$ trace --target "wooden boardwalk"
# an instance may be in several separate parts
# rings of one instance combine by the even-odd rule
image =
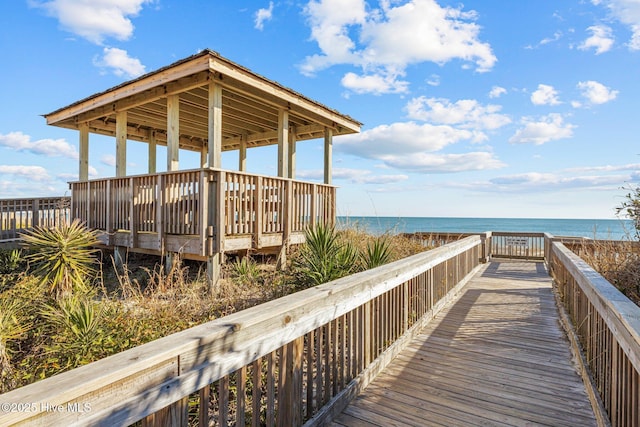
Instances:
[[[596,421],[582,381],[574,366],[569,343],[561,327],[548,273],[542,263],[524,262],[491,262],[471,280],[459,299],[443,310],[422,332],[333,422],[332,426],[536,426],[596,426]]]

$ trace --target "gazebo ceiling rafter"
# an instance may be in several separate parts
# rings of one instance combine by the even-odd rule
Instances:
[[[78,130],[82,124],[88,124],[90,133],[114,136],[116,132],[116,112],[127,111],[127,139],[147,142],[153,132],[155,142],[165,146],[167,138],[167,98],[178,94],[179,100],[179,144],[182,149],[201,151],[207,145],[209,120],[209,86],[211,82],[220,85],[222,96],[222,150],[238,149],[242,140],[250,147],[278,144],[278,120],[281,109],[288,112],[288,125],[296,140],[303,140],[322,137],[325,128],[331,129],[334,136],[359,132],[361,124],[353,119],[228,60],[213,51],[205,50],[195,55],[45,115],[48,124]]]

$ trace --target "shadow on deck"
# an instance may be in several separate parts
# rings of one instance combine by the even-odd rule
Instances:
[[[457,301],[442,311],[334,421],[333,426],[379,425],[384,426],[457,426],[490,425],[505,426],[538,425],[561,426],[591,426],[597,424],[581,378],[575,367],[569,343],[561,326],[552,289],[552,281],[542,262],[491,262],[473,277]]]

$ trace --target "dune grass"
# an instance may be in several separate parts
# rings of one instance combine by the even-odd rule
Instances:
[[[89,230],[85,236],[76,226],[70,230],[47,231],[44,236],[35,235],[30,239],[38,243],[38,250],[0,251],[0,394],[13,389],[156,339],[311,286],[425,250],[420,242],[398,236],[372,236],[356,228],[338,231],[332,228],[309,231],[323,236],[328,246],[299,245],[291,248],[286,269],[277,269],[275,259],[264,256],[229,258],[224,267],[218,294],[211,296],[203,267],[199,262],[179,261],[168,269],[158,262],[161,258],[129,253],[125,265],[116,268],[110,253],[83,250],[94,236]],[[331,263],[331,257],[344,250],[346,258],[329,269],[330,274],[318,273],[312,260]],[[83,264],[46,264],[58,255],[64,261],[69,253],[79,254]],[[56,266],[81,271],[82,275],[54,272]],[[63,254],[55,253],[55,247],[62,248]],[[323,252],[330,254],[322,259]]]

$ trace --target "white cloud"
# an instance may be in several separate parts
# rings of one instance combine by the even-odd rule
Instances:
[[[62,181],[67,182],[72,181],[76,181],[80,178],[79,177],[78,173],[72,173],[66,172],[68,173],[60,173],[56,175],[56,178]],[[89,166],[88,173],[89,177],[97,177],[99,174],[95,167]]]
[[[349,72],[342,78],[341,82],[344,87],[358,94],[369,93],[377,95],[388,93],[405,93],[408,89],[409,82],[397,80],[397,76],[381,75],[382,74],[366,75],[360,76],[354,73]]]
[[[558,97],[558,93],[552,86],[543,84],[539,84],[537,90],[532,93],[531,98],[531,102],[535,105],[556,105],[560,104]]]
[[[359,134],[343,136],[335,141],[337,151],[343,152],[364,158],[382,161],[385,167],[390,167],[420,173],[435,173],[456,172],[472,170],[494,169],[505,165],[488,152],[477,152],[457,154],[436,153],[444,148],[457,142],[473,140],[476,136],[474,132],[445,125],[419,124],[412,122],[401,122],[388,125],[382,125]]]
[[[77,160],[79,156],[76,148],[63,139],[44,139],[32,141],[30,136],[26,135],[21,132],[11,132],[7,134],[0,134],[0,145],[18,151],[29,152],[38,155],[44,155],[50,157],[66,157]]]
[[[615,99],[618,93],[618,90],[612,90],[600,83],[595,81],[585,81],[583,82],[579,82],[577,86],[582,92],[582,95],[592,104],[601,104],[606,103]]]
[[[94,65],[100,67],[109,68],[115,75],[135,78],[145,73],[145,66],[137,59],[129,56],[126,50],[118,49],[120,48],[105,47],[103,50],[103,57],[94,59]]]
[[[467,152],[469,153],[453,154],[416,153],[409,156],[404,156],[388,155],[381,158],[391,166],[396,168],[419,173],[448,173],[483,170],[497,169],[506,166],[501,161],[494,157],[493,153],[487,152]]]
[[[372,171],[363,169],[334,168],[332,172],[333,179],[340,179],[349,181],[356,184],[386,184],[399,182],[407,180],[408,176],[404,174],[384,175],[373,175]],[[303,170],[297,172],[297,177],[305,179],[322,179],[324,175],[322,170]]]
[[[563,139],[572,137],[575,125],[565,123],[560,114],[551,114],[542,117],[537,121],[525,118],[523,120],[524,127],[516,132],[509,140],[510,143],[532,143],[536,145],[540,145],[553,140]]]
[[[556,31],[552,37],[545,38],[540,41],[539,43],[540,45],[544,45],[552,43],[559,40],[562,36],[562,32],[560,31]]]
[[[546,173],[531,172],[527,173],[504,176],[491,179],[490,182],[493,187],[492,191],[506,192],[557,191],[572,189],[589,189],[593,190],[598,188],[613,189],[619,187],[620,182],[624,182],[625,176],[611,175],[597,175],[567,176],[563,173]]]
[[[582,50],[587,50],[591,48],[595,48],[596,54],[600,54],[609,51],[613,45],[614,41],[611,28],[603,25],[595,25],[587,28],[587,30],[593,34],[577,47]]]
[[[592,0],[592,3],[597,5],[601,4],[608,8],[612,17],[623,24],[628,26],[632,33],[631,39],[628,44],[629,49],[634,50],[640,50],[640,3],[636,0]]]
[[[345,83],[350,83],[362,93],[368,90],[374,93],[396,92],[405,87],[406,81],[395,81],[404,76],[407,65],[429,61],[444,64],[454,59],[475,63],[477,72],[489,71],[497,61],[489,44],[478,40],[480,28],[475,22],[476,12],[465,12],[460,9],[440,6],[433,0],[411,0],[398,6],[395,2],[383,1],[379,9],[368,9],[365,0],[310,0],[305,9],[311,29],[311,38],[317,42],[322,53],[307,57],[301,67],[303,73],[309,75],[336,64],[349,64],[363,68],[362,77],[352,72]]]
[[[565,171],[572,173],[597,172],[609,172],[628,171],[635,172],[640,170],[640,166],[639,162],[634,164],[615,165],[593,166],[583,167],[569,168]]]
[[[493,86],[490,92],[489,93],[489,97],[492,98],[497,98],[507,93],[507,90],[505,88],[498,86]]]
[[[272,20],[272,16],[274,5],[272,1],[271,1],[268,8],[260,8],[255,14],[255,28],[259,30],[263,30],[264,26],[264,22]]]
[[[439,98],[427,98],[423,96],[410,100],[406,107],[410,118],[439,124],[452,125],[457,125],[462,128],[480,130],[488,129],[491,130],[497,129],[510,123],[511,119],[507,116],[499,113],[502,107],[498,105],[488,105],[484,106],[480,104],[475,100],[459,100],[453,103],[447,99]]]
[[[29,0],[30,5],[46,10],[48,14],[56,18],[63,29],[86,39],[95,44],[102,44],[105,38],[112,37],[118,40],[127,40],[132,36],[134,27],[129,18],[137,16],[145,3],[152,3],[153,0],[53,0],[46,1],[37,0]]]
[[[356,134],[343,136],[335,140],[336,149],[345,152],[367,158],[379,158],[387,154],[396,154],[400,156],[409,155],[420,152],[433,152],[460,141],[469,140],[473,137],[473,133],[467,130],[461,130],[448,126],[436,126],[429,124],[417,124],[413,122],[399,122],[388,125],[380,125],[372,129]]]
[[[427,84],[431,86],[439,86],[440,84],[440,76],[436,74],[432,74],[426,81]]]
[[[103,155],[100,159],[101,163],[108,166],[115,166],[116,164],[116,159],[114,155]]]
[[[22,178],[28,180],[41,182],[51,180],[45,168],[38,166],[12,165],[0,165],[0,175],[7,175]]]

